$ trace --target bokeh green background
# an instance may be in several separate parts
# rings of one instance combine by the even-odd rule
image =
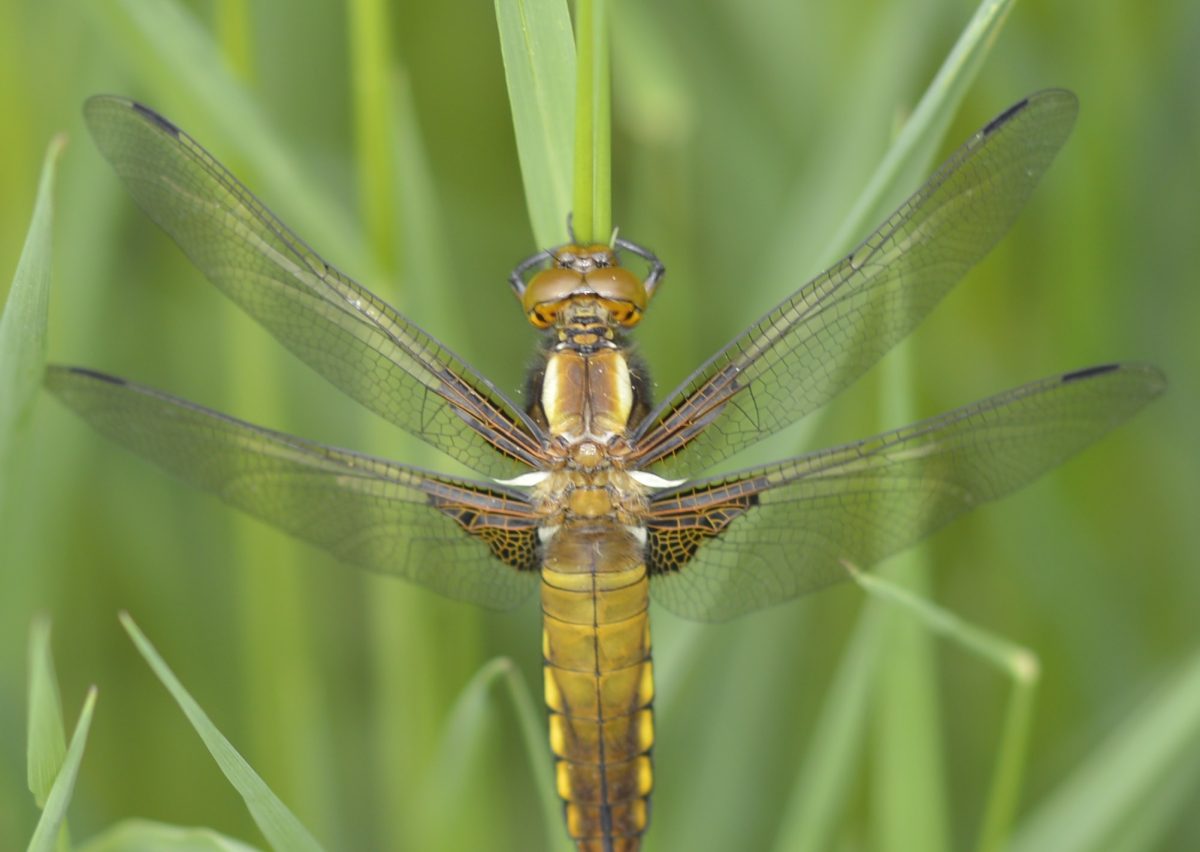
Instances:
[[[209,827],[260,842],[240,803],[117,625],[116,612],[128,609],[216,722],[329,849],[543,849],[533,778],[508,701],[496,694],[459,749],[440,745],[456,696],[487,659],[510,655],[536,695],[540,687],[537,607],[490,615],[396,582],[363,577],[232,513],[101,440],[48,398],[39,406],[27,489],[0,567],[0,849],[23,849],[38,814],[24,788],[24,653],[32,614],[49,613],[68,713],[95,682],[101,698],[71,817],[78,838],[131,815]],[[1114,436],[1025,492],[963,520],[931,542],[935,600],[967,619],[1035,649],[1044,664],[1023,810],[1036,811],[1158,684],[1200,651],[1200,378],[1200,255],[1200,3],[1019,3],[948,136],[947,149],[1021,95],[1052,84],[1075,89],[1083,105],[1077,130],[1012,233],[916,334],[914,408],[922,417],[1052,372],[1117,359],[1156,362],[1171,379],[1169,394]],[[58,129],[71,134],[58,189],[50,357],[124,375],[265,425],[426,465],[440,462],[323,385],[220,297],[131,203],[82,130],[79,105],[89,93],[115,91],[148,101],[207,145],[315,246],[352,275],[384,270],[366,283],[508,389],[518,388],[533,342],[503,279],[514,262],[532,250],[491,3],[402,1],[389,11],[392,38],[419,125],[404,134],[406,162],[421,165],[428,193],[406,203],[398,231],[436,236],[362,251],[289,207],[300,197],[341,223],[359,221],[362,150],[352,114],[351,35],[342,3],[253,2],[248,85],[259,115],[282,141],[295,175],[273,194],[238,153],[246,143],[172,79],[123,24],[122,4],[8,0],[0,8],[0,289],[16,265],[47,140]],[[654,247],[670,274],[638,338],[663,393],[739,329],[820,269],[831,237],[887,143],[973,10],[960,0],[820,3],[626,0],[615,9],[615,217],[625,235]],[[863,594],[848,586],[725,625],[700,628],[655,611],[659,782],[648,849],[766,849],[774,837]],[[964,849],[979,820],[1007,692],[1006,681],[973,657],[939,644],[935,713],[943,742],[951,847]],[[882,425],[869,378],[803,438],[785,436],[754,459],[858,437]],[[874,826],[871,726],[838,849],[889,848]],[[1135,849],[1200,849],[1200,811],[1182,807]],[[1200,801],[1200,736],[1178,755],[1184,803]],[[193,3],[190,12],[217,33],[218,4]],[[431,814],[461,814],[428,833]],[[176,52],[167,65],[200,61]]]

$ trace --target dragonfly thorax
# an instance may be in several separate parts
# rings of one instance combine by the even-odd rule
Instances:
[[[595,465],[588,461],[596,455],[596,449],[583,446],[590,444],[602,449],[626,432],[635,399],[632,374],[623,351],[616,345],[589,352],[566,346],[548,351],[536,398],[550,436],[569,447],[578,448],[579,461],[589,468]]]
[[[642,528],[650,490],[627,472],[611,467],[596,470],[564,469],[553,472],[535,488],[535,502],[542,517],[541,525],[544,529],[555,530],[580,524],[593,528],[597,522],[607,521],[626,528]]]

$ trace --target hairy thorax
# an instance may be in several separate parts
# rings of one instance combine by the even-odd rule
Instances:
[[[562,460],[533,490],[544,515],[543,537],[548,540],[563,524],[578,528],[616,524],[633,531],[641,529],[648,489],[625,469],[626,435],[634,420],[644,414],[647,404],[635,370],[631,368],[628,350],[617,338],[605,312],[583,302],[555,332],[554,339],[544,352],[545,361],[530,388],[534,415],[544,424]]]

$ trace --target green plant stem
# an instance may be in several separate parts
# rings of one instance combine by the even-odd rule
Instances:
[[[593,138],[594,172],[592,188],[593,196],[593,236],[599,240],[608,240],[613,228],[612,206],[611,111],[611,64],[607,7],[607,0],[594,0],[595,21],[593,26],[594,58],[595,112]]]
[[[127,613],[120,613],[119,620],[140,654],[183,712],[228,781],[240,794],[251,816],[273,849],[291,852],[322,852],[322,847],[211,721],[198,703],[187,691],[154,647]]]
[[[810,740],[810,748],[793,783],[793,788],[782,816],[780,829],[773,847],[774,852],[822,852],[834,846],[839,821],[845,811],[862,748],[871,694],[877,681],[876,673],[883,646],[884,608],[878,601],[868,601],[861,614],[850,642],[842,656],[833,681],[827,692]]]
[[[236,574],[240,640],[241,700],[248,709],[249,731],[264,771],[280,780],[281,792],[300,807],[316,825],[327,827],[332,819],[328,786],[328,759],[323,740],[310,735],[324,726],[325,706],[313,667],[314,654],[310,649],[311,600],[307,581],[297,568],[308,556],[299,543],[267,530],[249,518],[232,514],[227,518],[237,564],[247,567]],[[288,422],[280,348],[266,336],[242,324],[230,326],[224,337],[230,411],[255,412],[279,425]],[[249,8],[243,0],[223,0],[217,6],[219,47],[223,58],[242,88],[250,89],[254,82],[253,41]],[[239,163],[235,171],[250,171]]]
[[[1021,648],[1006,655],[1006,667],[1013,682],[998,750],[998,758],[993,773],[987,804],[977,844],[978,852],[1000,852],[1006,847],[1020,799],[1021,783],[1028,754],[1037,684],[1040,677],[1040,667],[1036,657]]]
[[[908,609],[932,632],[947,638],[1001,670],[1012,680],[1012,692],[1006,713],[981,833],[976,848],[983,852],[995,852],[1005,847],[1019,797],[1021,776],[1028,750],[1033,702],[1040,670],[1037,658],[1031,651],[970,624],[927,600],[879,577],[862,573],[848,566],[855,581],[871,595]]]
[[[582,243],[589,243],[597,237],[594,230],[595,142],[595,6],[592,0],[576,0],[576,54],[577,60],[572,224],[575,238]]]
[[[241,80],[251,80],[254,76],[253,48],[250,12],[247,0],[219,0],[215,8],[217,38],[222,47],[225,58],[234,74]]]
[[[897,193],[903,191],[903,178],[931,162],[959,105],[980,69],[1016,0],[983,0],[929,85],[914,110],[862,192],[831,242],[840,249],[858,239],[866,228],[888,210],[898,200]]]
[[[947,794],[943,768],[944,761],[942,731],[938,701],[937,670],[932,638],[920,624],[893,611],[885,620],[883,642],[887,650],[885,663],[878,669],[879,684],[874,696],[873,799],[874,846],[883,852],[941,852],[950,848]],[[884,361],[879,390],[881,411],[888,425],[915,420],[915,347],[907,340]],[[930,567],[924,545],[919,545],[888,561],[890,578],[923,595],[932,587]]]
[[[32,622],[29,638],[29,658],[27,758],[27,783],[38,807],[44,807],[55,779],[61,769],[66,752],[66,745],[59,689],[50,644],[50,622],[45,616],[39,616]]]
[[[97,689],[92,685],[88,690],[82,710],[60,769],[49,792],[43,812],[26,852],[55,852],[70,848],[69,838],[66,834],[66,810],[72,798],[92,720],[97,696]]]
[[[523,747],[535,781],[546,840],[545,848],[565,852],[569,849],[562,819],[562,804],[555,789],[552,774],[552,758],[548,745],[544,716],[518,669],[508,657],[500,657],[485,663],[462,690],[448,715],[438,750],[430,763],[429,796],[422,809],[427,812],[424,822],[432,828],[434,835],[421,838],[426,845],[440,838],[445,842],[447,821],[455,819],[462,792],[481,766],[481,732],[487,730],[487,719],[496,716],[499,702],[506,695],[515,711]]]
[[[394,276],[398,268],[396,238],[398,210],[394,200],[395,172],[395,87],[393,83],[392,58],[386,4],[380,0],[353,0],[347,5],[352,79],[351,86],[354,108],[356,162],[358,178],[359,206],[372,252],[385,274]]]
[[[573,113],[576,108],[573,89],[577,82],[575,46],[567,0],[494,0],[502,57],[528,212],[536,244],[543,248],[563,243],[564,228],[572,203]]]

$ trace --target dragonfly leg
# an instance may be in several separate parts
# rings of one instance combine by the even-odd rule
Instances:
[[[665,273],[665,266],[655,254],[644,247],[619,237],[614,240],[615,246],[639,256],[650,264],[651,270],[644,282],[647,297],[652,296],[658,284]]]
[[[522,299],[527,285],[524,276],[530,269],[543,262],[553,260],[555,255],[551,250],[542,250],[528,257],[519,263],[510,274],[508,280],[518,299]]]

